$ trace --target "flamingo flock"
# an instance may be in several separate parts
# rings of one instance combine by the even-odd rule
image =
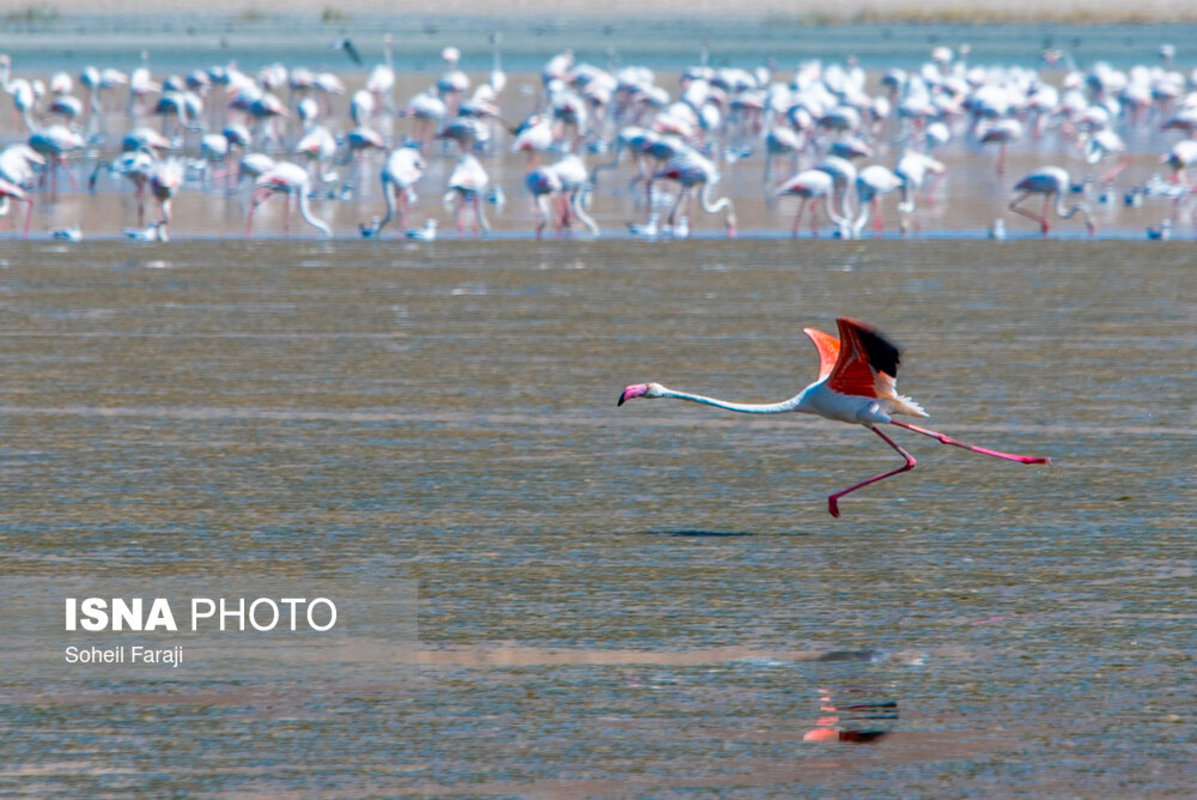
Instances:
[[[78,74],[22,75],[9,56],[0,54],[0,92],[10,100],[13,120],[0,137],[0,216],[24,204],[25,220],[12,226],[14,235],[29,236],[36,203],[57,204],[62,191],[81,192],[76,173],[90,174],[89,192],[104,175],[118,176],[110,191],[129,184],[137,200],[137,230],[144,230],[146,193],[160,203],[151,239],[168,238],[172,204],[181,193],[223,194],[244,207],[247,237],[253,234],[255,213],[270,196],[285,195],[282,231],[288,236],[291,203],[318,236],[333,236],[337,202],[383,209],[356,226],[362,238],[402,237],[435,235],[438,208],[418,204],[422,182],[444,205],[459,236],[491,234],[492,220],[529,225],[534,237],[601,236],[603,221],[616,217],[629,236],[686,238],[700,229],[734,238],[740,230],[737,208],[765,206],[767,217],[784,219],[792,237],[829,233],[840,238],[919,234],[929,208],[941,219],[951,191],[944,178],[963,167],[994,183],[996,231],[1025,216],[1047,237],[1056,221],[1079,219],[1091,235],[1100,216],[1159,200],[1169,236],[1197,227],[1197,71],[1187,76],[1172,66],[1171,57],[1121,70],[1099,62],[1084,71],[1045,53],[1041,68],[971,65],[969,48],[936,47],[921,68],[868,74],[853,58],[844,63],[802,62],[786,73],[771,64],[750,68],[680,65],[675,79],[634,64],[608,69],[578,59],[571,50],[552,55],[517,93],[501,64],[501,36],[490,36],[492,71],[481,78],[462,71],[460,49],[444,47],[441,71],[405,100],[398,93],[412,82],[395,70],[393,36],[381,35],[374,65],[370,50],[343,39],[334,44],[354,63],[350,71],[270,64],[251,74],[231,63],[158,76],[145,52],[130,71],[90,65]],[[1046,160],[1015,180],[1007,177],[1011,161]],[[1157,156],[1134,160],[1126,141],[1156,148]],[[521,161],[519,181],[512,177],[509,160]],[[508,195],[524,199],[505,208]]]

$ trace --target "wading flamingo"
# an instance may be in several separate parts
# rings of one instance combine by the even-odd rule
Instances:
[[[460,156],[448,180],[448,188],[442,199],[445,206],[454,210],[458,235],[464,232],[466,206],[473,206],[473,221],[472,228],[475,236],[481,236],[482,232],[490,233],[490,227],[484,215],[481,203],[481,194],[489,183],[489,177],[481,163],[471,153]]]
[[[943,443],[986,455],[1026,464],[1050,464],[1047,458],[1016,455],[964,443],[938,432],[893,419],[892,414],[926,417],[926,413],[915,401],[896,393],[896,378],[900,351],[871,326],[858,320],[842,317],[837,319],[839,339],[810,327],[803,330],[815,345],[820,361],[819,378],[796,396],[782,402],[758,404],[732,402],[676,391],[653,382],[628,385],[619,397],[618,406],[633,398],[673,398],[717,407],[736,412],[763,414],[790,412],[810,413],[846,423],[863,425],[875,433],[904,458],[905,465],[882,473],[828,496],[829,513],[839,518],[838,500],[843,496],[888,477],[914,468],[916,460],[877,426],[881,424],[892,424],[935,439]]]
[[[359,226],[364,238],[377,237],[394,216],[398,207],[400,225],[406,232],[408,228],[408,211],[416,183],[421,179],[426,169],[426,163],[416,148],[402,147],[390,153],[381,171],[381,184],[386,207],[386,215],[381,219],[375,217],[370,225]]]
[[[4,178],[0,178],[0,217],[8,214],[11,200],[15,200],[26,205],[26,214],[23,231],[24,238],[28,240],[33,210],[33,198],[20,186]],[[13,231],[15,236],[16,226],[14,222]]]
[[[301,216],[305,222],[319,230],[327,237],[331,237],[332,233],[330,227],[323,221],[311,215],[308,199],[310,190],[310,177],[305,169],[291,162],[279,161],[259,176],[255,182],[250,208],[247,215],[246,239],[252,237],[254,215],[258,206],[274,194],[280,193],[285,196],[287,204],[283,220],[285,235],[290,236],[290,197],[296,195]]]
[[[792,236],[797,238],[802,217],[811,201],[815,201],[810,210],[810,226],[812,235],[817,237],[819,229],[817,213],[818,203],[822,201],[824,211],[829,220],[841,231],[850,231],[847,219],[838,215],[832,208],[831,199],[834,192],[834,178],[826,171],[819,169],[808,169],[798,173],[774,189],[774,196],[793,195],[800,197],[801,201],[792,226]]]
[[[666,178],[677,182],[682,186],[667,219],[669,227],[677,223],[679,211],[683,210],[691,194],[697,192],[700,206],[705,213],[714,214],[723,211],[727,238],[736,238],[737,232],[733,201],[727,196],[712,201],[711,191],[721,177],[714,164],[695,150],[687,147],[672,156],[664,168],[653,174],[648,183],[648,195],[652,198],[652,182]]]
[[[185,170],[182,160],[173,158],[155,163],[149,174],[149,189],[159,204],[160,216],[156,231],[158,241],[169,241],[169,231],[172,215],[172,202],[183,183]]]
[[[1054,195],[1056,200],[1055,213],[1062,219],[1067,219],[1080,212],[1083,217],[1088,231],[1091,236],[1097,231],[1085,205],[1081,203],[1075,204],[1070,208],[1066,208],[1065,195],[1069,191],[1070,183],[1068,173],[1060,167],[1048,166],[1032,172],[1019,181],[1013,189],[1020,194],[1008,205],[1010,210],[1038,222],[1045,237],[1050,229],[1048,214],[1051,209],[1051,201]],[[1042,195],[1044,199],[1043,214],[1037,214],[1029,210],[1019,207],[1020,203],[1034,194]]]

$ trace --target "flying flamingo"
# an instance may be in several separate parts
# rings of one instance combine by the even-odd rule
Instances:
[[[1028,174],[1017,183],[1014,188],[1018,195],[1009,205],[1009,209],[1038,222],[1045,237],[1048,233],[1050,228],[1048,217],[1051,201],[1054,195],[1056,199],[1055,213],[1062,219],[1070,218],[1079,212],[1083,217],[1090,236],[1096,232],[1096,228],[1084,204],[1078,203],[1067,209],[1065,203],[1065,195],[1069,190],[1070,182],[1068,173],[1060,167],[1048,166]],[[1038,214],[1018,206],[1019,204],[1034,194],[1041,194],[1044,198],[1043,214]]]
[[[284,217],[284,231],[289,237],[290,231],[290,196],[297,195],[301,217],[308,223],[319,230],[328,238],[332,235],[330,227],[323,221],[311,215],[308,200],[310,188],[310,178],[308,172],[302,167],[291,162],[279,161],[257,178],[249,211],[247,215],[247,238],[251,238],[254,214],[258,206],[275,193],[283,193],[287,199],[287,207]]]
[[[1051,463],[1047,458],[1016,455],[964,443],[940,433],[891,418],[893,414],[928,416],[918,404],[896,392],[896,375],[899,363],[899,350],[871,326],[858,320],[842,317],[836,320],[840,339],[812,328],[803,329],[816,347],[820,361],[819,378],[796,396],[782,402],[757,404],[731,402],[669,389],[657,383],[631,384],[620,395],[618,406],[633,398],[673,398],[717,407],[736,412],[762,414],[792,412],[810,413],[850,424],[861,424],[875,433],[904,458],[904,466],[879,474],[829,496],[829,513],[839,518],[838,500],[845,495],[888,477],[914,468],[916,460],[877,426],[881,424],[892,424],[935,439],[940,442],[982,454],[1026,464]]]

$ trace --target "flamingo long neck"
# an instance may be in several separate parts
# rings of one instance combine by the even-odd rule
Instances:
[[[600,235],[600,230],[597,224],[585,209],[585,199],[590,190],[589,183],[581,189],[573,194],[571,198],[571,204],[574,214],[590,231],[596,237]]]
[[[383,194],[387,210],[385,216],[377,224],[374,229],[374,235],[378,235],[394,216],[396,204],[395,193],[404,190],[387,177],[383,177]]]
[[[799,397],[791,398],[782,402],[760,404],[732,402],[701,395],[682,392],[665,388],[660,396],[712,406],[739,413],[765,414],[780,413],[799,410]]]
[[[40,131],[40,126],[32,116],[33,110],[31,106],[25,106],[20,109],[23,122],[30,134],[34,134]]]
[[[701,206],[704,212],[712,214],[725,210],[725,225],[729,228],[734,227],[735,223],[734,205],[729,197],[725,196],[713,202],[710,196],[713,185],[710,181],[704,183],[702,191],[699,196]]]
[[[535,201],[539,216],[537,228],[537,234],[539,235],[547,225],[549,219],[552,215],[550,209],[550,193],[537,194]]]
[[[854,180],[846,180],[843,188],[841,190],[838,180],[833,181],[834,191],[838,193],[840,202],[841,227],[850,227],[850,221],[853,216],[852,205],[852,197],[855,187]]]
[[[591,171],[589,178],[590,184],[597,184],[598,173],[605,170],[614,169],[621,165],[627,152],[629,147],[617,144],[615,158],[610,161],[597,164]]]
[[[1082,214],[1087,224],[1091,224],[1091,218],[1086,206],[1082,203],[1077,203],[1068,209],[1065,198],[1066,188],[1057,192],[1056,213],[1062,219],[1066,219],[1070,218],[1079,212]]]
[[[839,230],[842,236],[848,238],[852,238],[854,231],[858,230],[850,215],[846,212],[841,214],[834,210],[831,193],[827,193],[822,196],[824,210],[828,218]]]
[[[874,197],[871,202],[862,202],[859,215],[852,221],[850,226],[853,238],[859,238],[868,222],[874,205],[878,204],[878,198]]]
[[[309,225],[319,230],[327,237],[331,237],[332,233],[331,229],[325,222],[312,216],[310,211],[307,193],[307,186],[301,188],[298,194],[299,198],[298,203],[301,216]]]

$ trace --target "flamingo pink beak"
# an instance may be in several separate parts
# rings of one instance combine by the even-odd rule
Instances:
[[[634,384],[626,387],[620,396],[616,406],[622,406],[628,400],[635,398],[644,396],[648,390],[648,384]]]

